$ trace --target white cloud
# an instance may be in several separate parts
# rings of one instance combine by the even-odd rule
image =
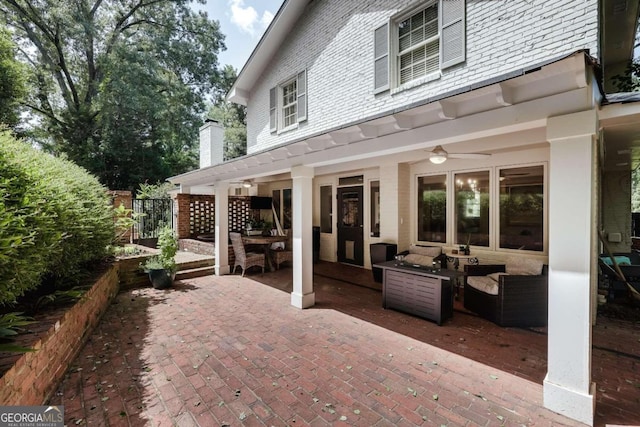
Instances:
[[[267,28],[273,19],[274,18],[274,14],[267,10],[265,11],[264,12],[261,21],[262,24],[265,29]]]
[[[260,18],[255,8],[250,5],[246,6],[243,0],[229,0],[231,12],[230,21],[243,31],[253,36],[260,35],[265,28],[269,25],[274,16],[270,11],[264,11],[262,17]]]

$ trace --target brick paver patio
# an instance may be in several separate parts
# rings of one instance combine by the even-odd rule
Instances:
[[[290,295],[254,280],[237,276],[212,276],[178,282],[173,290],[161,291],[148,288],[124,292],[119,295],[82,351],[51,403],[65,404],[66,425],[127,426],[222,426],[226,425],[303,426],[353,425],[364,426],[394,426],[438,425],[456,426],[582,425],[541,408],[542,387],[539,383],[463,357],[331,307],[333,280],[316,277],[317,307],[301,311],[290,305]],[[441,340],[453,330],[396,313],[409,324],[415,320],[441,331]],[[367,305],[357,306],[357,299],[350,302],[354,311],[367,310]],[[356,287],[353,291],[373,294],[377,292]]]

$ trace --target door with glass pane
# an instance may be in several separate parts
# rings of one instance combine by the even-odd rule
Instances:
[[[353,187],[344,187],[338,189],[338,221],[337,225],[338,235],[338,261],[361,266],[364,264],[363,194],[363,186],[355,186]]]

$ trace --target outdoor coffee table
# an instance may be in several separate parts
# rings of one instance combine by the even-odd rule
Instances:
[[[461,274],[455,270],[435,269],[429,267],[413,266],[394,261],[389,261],[375,265],[383,270],[383,307],[401,311],[434,321],[439,325],[453,315],[453,281]]]

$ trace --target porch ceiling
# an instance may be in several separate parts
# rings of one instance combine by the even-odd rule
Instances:
[[[289,172],[292,166],[303,165],[315,168],[317,175],[355,168],[376,166],[388,162],[412,162],[428,159],[428,151],[437,145],[447,146],[447,150],[453,153],[463,152],[494,153],[546,143],[546,118],[592,108],[591,88],[586,69],[584,52],[580,51],[556,61],[522,70],[437,98],[423,100],[405,109],[386,112],[368,120],[335,128],[324,133],[310,136],[271,149],[258,152],[223,163],[170,178],[171,183],[190,186],[211,185],[217,182],[266,177]]]

